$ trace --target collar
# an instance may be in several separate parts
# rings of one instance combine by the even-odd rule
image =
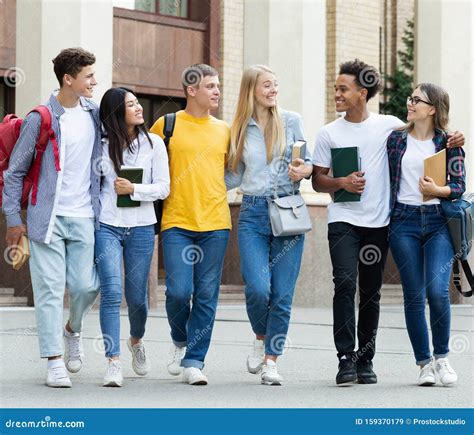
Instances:
[[[55,90],[51,95],[49,99],[49,103],[51,106],[53,114],[59,117],[60,116],[65,113],[64,107],[60,104],[57,98],[58,90]],[[82,107],[84,111],[89,111],[93,110],[93,108],[90,102],[86,98],[82,97],[80,97],[79,102]]]
[[[447,136],[446,132],[443,131],[438,129],[435,129],[435,134],[432,140],[437,146],[444,145],[447,140]],[[402,133],[402,137],[405,141],[407,140],[408,132],[407,130],[403,130]]]

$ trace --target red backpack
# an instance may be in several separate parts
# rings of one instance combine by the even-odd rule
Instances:
[[[32,194],[31,204],[36,206],[39,177],[41,165],[41,161],[49,140],[53,143],[53,149],[55,160],[55,165],[56,171],[60,171],[58,146],[51,122],[51,114],[48,108],[43,105],[39,105],[30,112],[38,112],[41,117],[41,121],[40,130],[35,148],[35,155],[34,160],[23,182],[23,188],[21,200],[21,209],[27,209],[30,190]],[[3,172],[8,169],[10,158],[16,143],[20,135],[20,129],[23,120],[10,113],[4,117],[3,121],[0,125],[0,206],[2,206],[2,200],[4,184]]]

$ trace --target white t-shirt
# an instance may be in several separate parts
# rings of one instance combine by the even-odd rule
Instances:
[[[132,154],[127,148],[123,153],[123,165],[143,169],[142,184],[134,184],[134,194],[130,195],[132,200],[141,202],[139,207],[117,207],[117,195],[114,189],[114,183],[117,177],[113,164],[109,157],[108,140],[103,138],[103,148],[102,171],[104,178],[100,195],[101,209],[100,222],[117,227],[133,227],[149,225],[156,223],[156,217],[153,202],[158,199],[165,199],[170,193],[170,181],[168,159],[166,148],[162,139],[157,135],[149,133],[154,147],[150,146],[149,139],[141,132],[139,138],[134,142],[135,150]]]
[[[91,159],[95,137],[95,127],[90,113],[79,104],[73,108],[64,108],[65,112],[60,119],[60,127],[61,137],[60,142],[62,181],[57,202],[56,215],[72,217],[94,217],[91,201],[90,189],[91,185]]]
[[[397,201],[404,204],[419,206],[423,204],[440,204],[439,198],[435,198],[429,201],[423,202],[423,196],[419,189],[419,179],[423,176],[424,170],[424,159],[435,154],[435,143],[431,140],[421,141],[417,140],[408,133],[407,140],[407,147],[401,162],[401,175],[400,184]]]
[[[327,168],[332,168],[331,149],[358,146],[361,166],[361,171],[365,172],[364,176],[366,180],[365,188],[359,202],[331,203],[328,207],[328,223],[337,222],[346,222],[356,226],[377,228],[388,225],[390,210],[390,189],[389,170],[386,146],[387,139],[392,131],[404,125],[404,123],[394,116],[370,113],[369,117],[361,123],[348,122],[342,117],[328,124],[322,128],[317,136],[313,160],[314,165]]]

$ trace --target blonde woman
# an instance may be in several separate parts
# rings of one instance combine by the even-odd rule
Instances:
[[[387,141],[390,168],[391,198],[390,248],[400,273],[403,288],[406,324],[417,364],[420,368],[418,386],[435,385],[437,376],[443,385],[452,385],[458,378],[448,360],[450,328],[450,309],[449,288],[451,268],[445,266],[451,264],[454,254],[446,220],[440,204],[442,198],[456,199],[460,197],[465,189],[464,152],[462,148],[447,148],[448,178],[446,186],[437,186],[432,178],[423,176],[423,160],[446,147],[449,112],[449,97],[445,89],[430,83],[421,83],[407,99],[408,123],[403,129],[392,132]],[[425,313],[426,299],[429,305],[434,361],[430,350],[429,336]],[[428,201],[423,195],[431,197]]]
[[[275,192],[280,197],[290,195],[299,188],[299,180],[312,174],[311,155],[306,149],[305,159],[291,160],[293,143],[305,139],[301,115],[281,110],[277,106],[278,83],[274,73],[266,66],[256,65],[247,69],[243,74],[236,114],[231,127],[231,146],[229,156],[229,169],[226,174],[226,182],[228,189],[240,186],[244,194],[239,217],[238,234],[241,270],[244,279],[247,311],[255,338],[252,351],[247,360],[248,372],[255,374],[261,373],[262,384],[281,385],[282,379],[277,370],[276,362],[283,349],[289,324],[294,289],[299,272],[305,235],[286,237],[273,237],[268,210],[268,202]]]

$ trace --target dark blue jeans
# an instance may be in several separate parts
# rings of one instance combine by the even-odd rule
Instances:
[[[304,234],[286,237],[274,237],[272,233],[268,208],[267,198],[263,197],[244,195],[240,211],[238,234],[241,269],[245,285],[245,291],[247,312],[254,334],[265,336],[265,354],[270,355],[281,355],[283,350],[289,325],[293,298],[296,282],[299,274],[304,242]]]
[[[216,311],[224,257],[229,236],[229,230],[221,230],[202,232],[196,232],[174,227],[162,232],[163,255],[166,274],[166,308],[168,320],[171,330],[171,337],[175,345],[181,347],[188,347],[180,366],[203,368],[205,357],[209,348]]]
[[[125,298],[127,303],[131,337],[140,338],[144,336],[148,310],[148,279],[154,247],[154,225],[127,228],[123,227],[116,227],[101,223],[100,229],[95,232],[95,260],[100,280],[100,321],[104,342],[106,358],[120,355],[120,307],[122,299],[122,258],[124,267],[125,279]]]
[[[454,253],[445,217],[440,205],[430,205],[417,207],[397,203],[393,209],[390,227],[390,245],[391,251],[401,276],[404,296],[405,317],[409,336],[418,365],[426,365],[431,359],[428,329],[425,314],[426,299],[428,300],[434,352],[435,358],[446,357],[449,351],[450,317],[449,287],[451,272],[451,263]]]

